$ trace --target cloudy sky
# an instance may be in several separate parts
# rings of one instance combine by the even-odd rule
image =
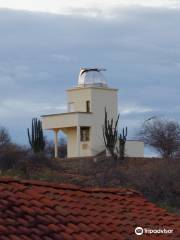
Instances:
[[[66,99],[65,90],[77,84],[79,68],[83,66],[88,67],[100,66],[108,70],[105,74],[107,81],[110,86],[119,88],[119,106],[121,114],[121,127],[128,124],[129,130],[129,138],[136,137],[136,133],[144,120],[154,115],[171,119],[179,120],[180,116],[180,34],[180,0],[174,0],[88,0],[84,1],[68,0],[0,0],[0,124],[8,128],[14,141],[27,144],[26,128],[30,125],[32,117],[38,117],[43,114],[61,112],[66,110]]]

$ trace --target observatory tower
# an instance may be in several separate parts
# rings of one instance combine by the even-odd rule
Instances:
[[[73,157],[77,157],[94,156],[106,149],[105,148],[103,139],[102,128],[104,121],[104,112],[106,107],[108,113],[108,117],[110,118],[116,119],[118,114],[117,95],[117,89],[111,88],[108,85],[102,72],[106,69],[92,68],[81,68],[79,75],[77,87],[67,90],[67,112],[59,114],[47,115],[42,116],[43,124],[43,129],[53,130],[55,134],[55,158],[58,154],[57,148],[58,140],[58,132],[61,131],[66,134],[67,138],[67,149],[69,158]]]

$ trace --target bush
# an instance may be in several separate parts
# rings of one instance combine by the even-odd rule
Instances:
[[[9,146],[11,143],[11,139],[9,133],[7,129],[1,126],[0,127],[0,149],[5,146]]]
[[[79,184],[84,186],[107,187],[120,187],[131,188],[135,189],[143,194],[147,198],[151,201],[162,205],[162,204],[173,207],[175,206],[180,208],[180,165],[180,160],[149,159],[128,158],[122,163],[115,163],[109,159],[105,159],[102,161],[94,163],[92,160],[74,160],[62,163],[66,168],[66,172],[71,173],[77,173],[79,176]],[[89,177],[82,182],[81,179],[83,175]]]
[[[59,165],[58,161],[55,160],[48,157],[43,153],[36,153],[28,152],[24,157],[17,162],[15,166],[17,170],[21,171],[23,175],[23,177],[28,178],[35,177],[35,175],[39,175],[39,173],[43,174],[43,172],[57,170],[57,169],[60,170],[61,168]]]
[[[11,144],[11,145],[4,147],[0,149],[0,170],[3,172],[8,170],[11,169],[15,168],[18,162],[23,158],[26,153],[26,150],[19,147],[15,145]]]
[[[179,174],[180,170],[180,162],[177,160],[173,160],[153,159],[151,160],[147,160],[148,163],[138,164],[138,160],[135,161],[136,165],[131,162],[133,161],[127,161],[126,166],[121,166],[115,171],[116,175],[113,179],[116,178],[117,184],[133,188],[139,191],[151,201],[159,203],[165,203],[171,206],[175,206],[180,207],[180,176]]]
[[[142,128],[139,133],[139,135],[142,141],[146,144],[155,149],[162,157],[166,159],[169,158],[175,158],[177,153],[180,151],[180,123],[175,121],[161,119],[153,118],[155,119],[150,118],[152,119],[147,120],[143,123]]]
[[[67,156],[67,143],[65,139],[64,138],[60,138],[62,139],[59,139],[58,148],[58,154],[59,158],[66,158]],[[54,142],[50,141],[46,141],[46,143],[45,154],[49,157],[54,158]]]

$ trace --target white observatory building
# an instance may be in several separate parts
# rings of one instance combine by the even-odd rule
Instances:
[[[80,70],[77,87],[67,90],[67,112],[65,113],[46,115],[42,116],[43,129],[54,131],[55,135],[54,144],[55,142],[55,157],[58,157],[58,132],[61,131],[67,136],[67,158],[78,157],[95,156],[105,150],[105,147],[103,137],[102,128],[104,121],[105,107],[107,111],[109,119],[117,119],[118,113],[118,89],[112,88],[108,86],[102,73],[104,69],[92,68],[81,68]],[[144,143],[137,141],[127,141],[126,146],[126,155],[136,157],[144,157]]]

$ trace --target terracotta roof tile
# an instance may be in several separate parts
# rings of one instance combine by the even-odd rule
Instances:
[[[180,240],[180,218],[166,211],[147,201],[141,194],[134,190],[130,189],[112,189],[90,188],[82,189],[74,185],[60,184],[61,185],[37,181],[22,181],[15,179],[6,178],[0,180],[0,240],[134,240],[138,239],[161,240],[165,239]],[[169,235],[155,234],[148,234],[140,236],[135,235],[134,230],[138,226],[154,229],[161,228],[173,229],[174,233]]]

